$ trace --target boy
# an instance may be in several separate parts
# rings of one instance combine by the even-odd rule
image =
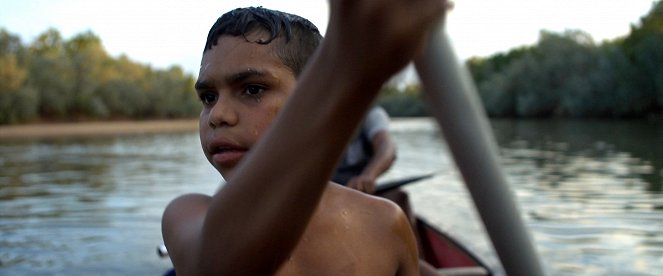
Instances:
[[[436,0],[396,0],[374,1],[330,0],[331,17],[327,36],[295,83],[300,61],[292,59],[301,49],[294,47],[302,33],[318,32],[312,25],[299,17],[261,9],[243,9],[232,11],[221,17],[212,28],[203,55],[196,90],[203,104],[200,120],[200,136],[204,154],[228,182],[212,197],[195,194],[181,196],[169,204],[164,213],[162,225],[164,239],[177,273],[183,275],[417,275],[417,249],[410,227],[403,213],[394,204],[328,182],[333,170],[357,125],[384,82],[414,57],[430,28],[443,13],[443,3]]]
[[[376,179],[390,168],[396,158],[396,147],[391,138],[389,132],[389,118],[387,113],[382,107],[375,105],[368,112],[354,137],[346,149],[339,165],[335,170],[332,181],[366,193],[373,194],[376,186]]]

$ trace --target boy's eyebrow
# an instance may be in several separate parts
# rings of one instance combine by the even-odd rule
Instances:
[[[203,80],[197,80],[195,84],[194,85],[195,90],[206,90],[211,88],[214,87],[207,82]]]
[[[261,77],[269,74],[264,71],[253,68],[249,68],[244,71],[238,72],[224,77],[224,81],[229,84],[241,82],[249,78],[257,76]],[[198,79],[193,87],[197,90],[204,90],[209,89],[214,87],[214,85],[205,80]]]
[[[253,68],[247,68],[246,70],[233,74],[229,75],[225,77],[225,81],[228,83],[235,83],[240,82],[247,79],[251,77],[259,76],[263,76],[267,75],[267,73],[263,71]]]

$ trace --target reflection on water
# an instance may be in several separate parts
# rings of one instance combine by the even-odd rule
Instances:
[[[661,190],[663,175],[663,150],[658,143],[663,140],[663,124],[640,121],[530,121],[496,120],[492,124],[498,141],[504,170],[516,194],[524,218],[530,229],[547,271],[552,275],[660,275],[663,271],[663,197]],[[439,227],[455,234],[484,256],[492,265],[497,262],[478,217],[455,169],[451,166],[441,172],[436,179],[407,188],[415,202],[417,211],[432,219]],[[438,161],[417,157],[429,155],[430,147],[407,147],[411,162],[419,160],[419,166],[427,167],[433,161],[438,168],[449,165],[448,157]],[[411,122],[395,122],[394,134],[400,145],[429,134],[409,131]],[[437,151],[446,148],[441,141],[432,147]],[[418,124],[425,124],[425,119]]]
[[[513,133],[499,138],[502,145],[505,167],[518,189],[530,194],[526,197],[521,197],[523,208],[530,220],[530,225],[537,241],[553,271],[568,273],[617,274],[646,274],[655,275],[663,272],[663,220],[661,187],[663,172],[663,149],[658,145],[663,137],[663,126],[659,123],[640,121],[578,121],[574,122],[554,121],[543,123],[535,121],[496,121],[494,127]]]
[[[162,273],[170,266],[169,261],[157,259],[155,248],[161,242],[160,217],[164,207],[173,197],[186,192],[212,193],[220,179],[204,158],[195,133],[124,137],[88,138],[75,140],[3,142],[0,149],[0,274],[110,274],[153,275]],[[528,121],[496,120],[493,124],[501,152],[504,169],[517,197],[521,211],[543,260],[544,268],[552,275],[659,275],[663,273],[663,149],[657,143],[663,139],[663,125],[638,121],[623,122],[587,121]],[[432,121],[425,119],[407,119],[393,122],[393,134],[398,146],[398,161],[384,178],[397,178],[436,171],[436,177],[407,187],[417,212],[441,228],[453,233],[492,264],[498,263],[481,224],[444,144]]]
[[[207,183],[218,183],[218,177],[214,176],[208,168],[200,150],[198,139],[194,132],[186,135],[162,135],[39,142],[4,143],[0,147],[0,233],[0,274],[14,275],[19,274],[51,273],[67,275],[94,272],[117,274],[150,275],[159,274],[169,266],[168,262],[156,260],[155,246],[161,242],[160,227],[160,215],[166,203],[178,193],[197,190],[207,192],[214,187],[194,187]]]

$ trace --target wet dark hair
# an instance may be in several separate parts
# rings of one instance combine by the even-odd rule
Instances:
[[[224,35],[235,36],[243,36],[247,41],[260,44],[267,45],[274,41],[277,45],[276,49],[276,53],[284,65],[290,68],[296,77],[300,74],[309,58],[313,53],[322,40],[322,36],[316,26],[306,19],[299,16],[278,11],[268,9],[261,7],[250,7],[246,8],[239,8],[226,13],[219,17],[210,29],[203,53],[215,46],[219,38]],[[246,35],[256,30],[266,30],[271,35],[267,40],[261,39],[255,41],[249,41]]]

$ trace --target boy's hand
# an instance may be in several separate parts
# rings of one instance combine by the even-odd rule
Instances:
[[[348,187],[365,193],[372,194],[374,193],[376,184],[376,180],[375,177],[370,176],[366,175],[359,175],[357,176],[352,178],[348,181],[347,186]]]
[[[422,48],[430,30],[442,18],[448,3],[444,0],[330,0],[330,7],[331,12],[329,28],[326,37],[336,50],[335,55],[342,63],[351,67],[354,72],[370,79],[383,81],[404,67]]]

